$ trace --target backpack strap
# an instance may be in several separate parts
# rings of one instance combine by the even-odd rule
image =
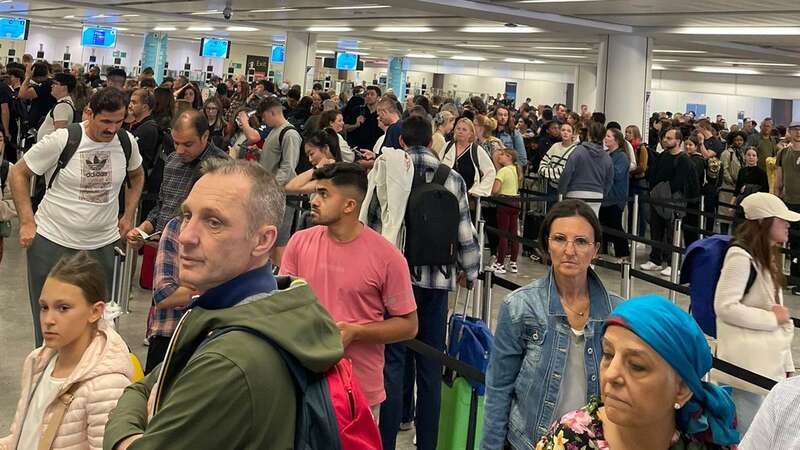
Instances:
[[[73,383],[65,393],[59,396],[53,408],[52,414],[47,427],[42,434],[37,447],[38,450],[50,450],[55,439],[58,430],[62,423],[68,409],[74,398],[75,391],[80,387],[80,383]]]
[[[756,268],[754,266],[752,260],[749,266],[750,268],[749,274],[744,293],[746,296],[754,284],[756,280],[757,274]],[[729,249],[732,247],[737,247],[741,248],[749,253],[751,252],[747,247],[736,241],[732,241],[728,248]]]
[[[77,111],[73,103],[69,101],[63,100],[59,100],[53,107],[49,112],[50,119],[54,121],[54,111],[56,107],[60,104],[67,104],[72,108],[73,112],[73,119],[71,123],[81,122],[78,119],[76,122],[77,115]]]
[[[60,155],[54,171],[47,185],[47,189],[51,189],[55,179],[58,174],[69,162],[79,147],[82,137],[83,131],[79,123],[74,123],[67,126],[68,135],[67,142]]]
[[[132,151],[132,145],[127,131],[121,128],[117,131],[117,136],[124,153],[126,162],[125,175],[125,184],[128,189],[132,187],[128,174],[128,165],[130,162]]]
[[[447,165],[443,164],[439,164],[433,179],[432,182],[444,187],[445,182],[449,176],[451,169]]]
[[[444,160],[444,159],[450,150],[455,145],[455,141],[451,141],[446,144],[446,146],[444,152],[442,156],[442,160]]]
[[[470,149],[471,157],[475,167],[479,174],[479,179],[483,179],[484,175],[483,171],[480,166],[480,162],[478,154],[478,144],[474,141]]]
[[[279,134],[278,140],[279,142],[279,147],[282,149],[283,140],[284,136],[288,131],[293,130],[297,132],[299,136],[300,134],[299,132],[294,126],[290,125],[284,128],[283,128]]]

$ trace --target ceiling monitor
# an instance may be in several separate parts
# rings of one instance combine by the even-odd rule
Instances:
[[[81,45],[87,47],[113,48],[116,46],[117,38],[116,30],[112,28],[90,27],[84,27],[82,32]]]
[[[334,58],[323,58],[323,67],[326,68],[335,69],[336,67],[336,59]]]
[[[210,58],[229,58],[230,52],[230,41],[228,40],[213,38],[201,38],[201,45],[200,56]]]
[[[364,69],[364,61],[359,59],[355,70],[358,71],[363,71]]]
[[[13,18],[7,17],[0,17],[0,39],[23,40],[27,40],[28,36],[30,21],[26,19]]]
[[[278,64],[283,64],[285,61],[285,47],[281,46],[273,46],[271,53],[271,62]]]
[[[357,64],[359,60],[359,55],[355,53],[345,52],[336,52],[336,64],[335,68],[339,70],[343,70],[352,71],[356,70]]]

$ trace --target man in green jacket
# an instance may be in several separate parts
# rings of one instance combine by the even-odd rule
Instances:
[[[200,346],[211,331],[228,326],[249,327],[267,336],[311,371],[323,374],[343,356],[341,335],[334,322],[305,283],[297,280],[281,291],[272,273],[268,257],[277,237],[277,225],[282,219],[285,199],[275,180],[259,165],[253,162],[208,160],[204,174],[196,183],[182,207],[183,221],[179,238],[180,280],[203,294],[195,298],[173,335],[164,362],[142,381],[127,388],[109,417],[102,446],[106,450],[183,449],[263,449],[288,450],[294,447],[296,400],[293,380],[276,348],[265,340],[246,332],[229,332]]]

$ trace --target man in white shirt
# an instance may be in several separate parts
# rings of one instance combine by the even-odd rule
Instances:
[[[798,401],[800,401],[800,377],[794,377],[777,384],[770,392],[762,404],[739,447],[740,450],[776,450],[800,448],[800,413],[797,408]]]
[[[71,95],[76,85],[76,81],[75,77],[68,73],[58,73],[53,76],[51,95],[55,98],[57,102],[53,108],[46,114],[43,122],[37,132],[37,142],[41,141],[43,137],[58,129],[64,128],[74,121],[74,117],[76,113]]]
[[[81,124],[81,139],[76,151],[64,167],[56,171],[61,154],[67,143],[70,128],[57,130],[37,142],[11,170],[11,187],[20,222],[20,245],[28,249],[27,258],[29,293],[37,347],[42,343],[38,301],[47,274],[61,256],[83,250],[89,251],[103,266],[106,271],[107,286],[111,286],[113,274],[114,246],[131,228],[143,186],[144,176],[141,166],[142,160],[135,140],[130,133],[120,129],[127,113],[127,100],[123,92],[114,88],[106,88],[95,93],[91,98],[87,112],[89,119]],[[44,176],[48,187],[34,218],[29,194],[31,178],[35,175]],[[118,197],[126,177],[125,210],[120,218]],[[121,138],[130,142],[130,155],[127,161]]]

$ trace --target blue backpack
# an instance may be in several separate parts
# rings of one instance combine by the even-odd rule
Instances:
[[[713,235],[713,236],[694,242],[686,249],[685,256],[680,272],[680,284],[690,284],[690,312],[704,333],[711,337],[716,338],[716,316],[714,306],[715,294],[723,263],[728,249],[733,246],[744,247],[736,242],[728,235]],[[748,293],[755,281],[757,272],[751,263],[750,271],[744,294]]]
[[[451,356],[479,370],[484,374],[487,370],[491,349],[493,345],[493,335],[486,323],[479,319],[457,313],[451,316],[449,327],[450,340],[447,353]],[[471,379],[470,383],[479,396],[485,394],[485,385]]]

